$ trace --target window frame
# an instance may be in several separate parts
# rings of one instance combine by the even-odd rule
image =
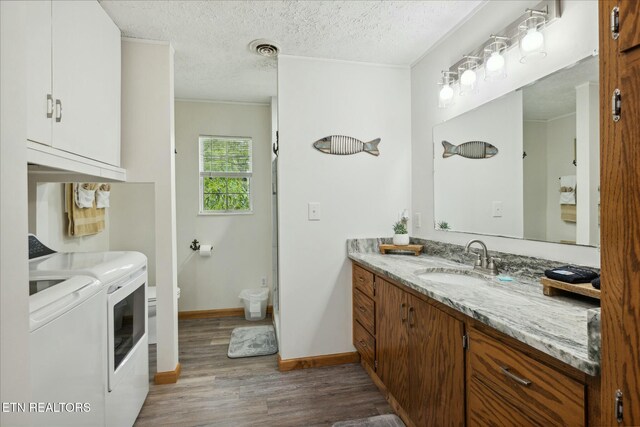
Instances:
[[[233,136],[207,135],[201,134],[198,138],[198,170],[199,192],[199,204],[198,215],[206,216],[211,215],[249,215],[254,213],[253,206],[253,138],[245,136]],[[249,172],[208,172],[203,170],[203,161],[204,157],[203,153],[204,141],[208,139],[233,141],[244,140],[248,141],[249,149]],[[247,178],[249,189],[248,193],[249,199],[249,209],[243,210],[228,209],[226,210],[204,210],[204,177],[241,178]]]

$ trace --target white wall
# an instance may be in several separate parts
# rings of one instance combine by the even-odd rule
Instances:
[[[524,151],[528,154],[523,160],[523,187],[524,203],[523,207],[524,221],[524,235],[525,239],[547,240],[546,232],[547,202],[547,128],[545,121],[523,121],[523,135]]]
[[[600,159],[599,98],[599,86],[597,82],[584,82],[576,87],[577,108],[576,112],[577,134],[577,193],[577,244],[599,245],[600,241],[599,218]]]
[[[452,230],[515,237],[523,236],[523,177],[523,164],[522,160],[523,142],[522,117],[523,113],[522,92],[517,91],[436,126],[433,131],[434,157],[434,215],[436,223],[445,220]],[[468,159],[459,155],[443,158],[443,140],[457,146],[470,141],[481,141],[490,143],[498,149],[498,154],[488,159]],[[501,203],[503,208],[502,216],[494,218],[492,206],[496,202]]]
[[[37,182],[37,173],[36,176],[29,176],[29,187],[28,191],[29,203],[29,232],[37,235],[41,241],[52,249],[61,252],[73,252],[106,251],[110,248],[109,236],[110,228],[110,207],[105,210],[105,229],[101,232],[94,235],[73,237],[67,235],[67,215],[65,211],[65,204],[64,183],[47,183]]]
[[[576,114],[569,115],[547,121],[547,198],[546,222],[547,226],[546,240],[556,242],[565,241],[576,242],[576,223],[562,221],[561,216],[561,207],[559,202],[560,194],[560,176],[576,175],[576,168],[573,164],[574,156],[574,140],[576,136]]]
[[[177,286],[175,170],[174,149],[174,84],[173,67],[174,50],[169,43],[148,41],[137,39],[122,39],[122,167],[127,169],[127,182],[154,184],[155,203],[154,207],[155,219],[156,278],[162,278],[156,283],[157,301],[157,371],[162,372],[173,371],[178,363]]]
[[[346,256],[346,238],[391,236],[393,223],[404,208],[410,209],[410,69],[358,63],[301,58],[281,55],[278,66],[278,104],[280,144],[279,167],[279,260],[281,313],[280,355],[284,359],[352,351],[351,290],[351,264]],[[364,141],[381,138],[379,158],[365,153],[343,156],[323,154],[311,146],[314,141],[333,134],[351,136]],[[321,221],[307,221],[308,202],[320,202]]]
[[[148,286],[156,286],[156,279],[155,196],[155,185],[150,183],[127,183],[119,184],[111,183],[111,190],[109,216],[110,220],[107,232],[109,236],[109,250],[137,251],[146,255],[148,262]]]
[[[237,297],[242,289],[260,287],[263,276],[271,284],[272,269],[271,264],[271,112],[268,104],[247,104],[177,101],[175,105],[176,113],[176,146],[178,153],[176,158],[177,221],[179,280],[181,295],[179,302],[180,311],[187,311],[242,307],[242,301]],[[252,138],[253,172],[251,185],[253,214],[223,214],[199,215],[199,135],[239,136]],[[214,248],[212,256],[205,259],[195,254],[188,246],[195,237],[202,244],[212,244]]]
[[[25,2],[0,2],[0,94],[0,189],[0,398],[0,402],[26,402],[30,400],[28,291],[27,202],[26,108],[26,10]],[[0,424],[14,426],[29,425],[29,415],[0,411]]]
[[[412,67],[411,103],[412,129],[412,198],[413,212],[422,214],[422,226],[418,228],[412,223],[412,234],[420,237],[461,244],[477,236],[468,234],[437,231],[433,230],[433,167],[432,130],[435,125],[516,89],[590,55],[598,46],[597,1],[563,1],[563,15],[544,30],[548,56],[535,64],[520,64],[517,57],[518,49],[510,49],[507,59],[508,78],[491,84],[482,82],[479,94],[469,97],[457,98],[454,106],[447,109],[438,109],[437,104],[439,86],[435,83],[439,80],[441,70],[446,69],[486,39],[488,35],[499,30],[522,14],[525,7],[534,7],[537,1],[510,1],[488,2],[463,24],[457,28]],[[595,266],[599,266],[599,253],[597,249],[487,236],[483,238],[490,249]]]

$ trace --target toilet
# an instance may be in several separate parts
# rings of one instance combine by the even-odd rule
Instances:
[[[148,344],[156,344],[157,342],[156,310],[156,286],[149,286],[147,289],[148,311]],[[180,297],[180,288],[177,288],[176,295],[178,300]]]

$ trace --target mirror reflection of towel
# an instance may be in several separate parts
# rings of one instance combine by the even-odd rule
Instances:
[[[560,184],[561,190],[559,203],[562,205],[576,205],[576,175],[571,175],[569,176],[564,176],[560,177]]]

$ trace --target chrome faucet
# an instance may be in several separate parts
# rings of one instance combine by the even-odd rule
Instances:
[[[487,247],[483,241],[475,239],[468,242],[465,247],[465,253],[469,253],[472,244],[477,243],[481,246],[482,252],[476,254],[477,258],[474,264],[474,269],[493,275],[498,275],[498,269],[496,263],[502,259],[494,257],[489,257]]]

